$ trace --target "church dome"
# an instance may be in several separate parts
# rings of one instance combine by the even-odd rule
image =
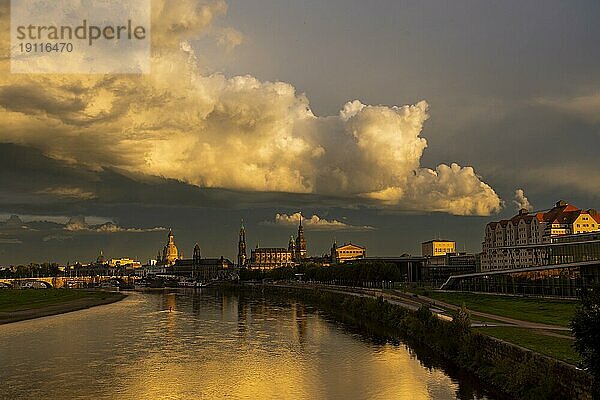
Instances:
[[[174,264],[179,257],[178,250],[174,242],[174,236],[171,228],[168,237],[168,241],[163,250],[163,260],[166,264],[170,265]]]

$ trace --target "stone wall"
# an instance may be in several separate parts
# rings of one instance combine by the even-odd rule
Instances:
[[[554,394],[556,399],[591,400],[592,379],[591,375],[569,364],[537,353],[525,348],[488,336],[480,335],[482,355],[488,362],[498,364],[511,364],[515,366],[516,373],[521,365],[533,369],[537,372],[543,371],[548,380],[555,384],[555,388],[559,391]],[[514,379],[514,376],[506,378]]]

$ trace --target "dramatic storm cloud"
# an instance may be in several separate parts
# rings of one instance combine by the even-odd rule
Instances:
[[[242,41],[242,35],[230,28],[212,28],[213,17],[226,13],[224,1],[200,2],[189,0],[173,4],[162,1],[155,2],[153,14],[153,50],[152,74],[145,76],[11,76],[3,72],[0,81],[0,141],[36,147],[50,157],[96,169],[117,168],[128,172],[174,179],[204,188],[221,188],[255,192],[282,192],[340,196],[350,202],[361,202],[404,210],[437,211],[460,215],[488,215],[501,209],[501,201],[493,189],[478,176],[473,168],[442,164],[433,169],[422,167],[420,160],[428,143],[421,135],[430,108],[426,102],[396,107],[365,105],[356,100],[346,104],[338,116],[320,117],[313,115],[308,99],[288,83],[261,81],[251,76],[227,77],[218,73],[206,75],[188,40],[205,35],[212,36],[230,49]],[[95,194],[78,188],[48,188],[46,192],[65,197],[95,198]],[[8,69],[6,59],[1,68]]]
[[[318,216],[315,214],[308,218],[302,216],[303,220],[302,224],[307,230],[322,231],[370,231],[374,229],[372,226],[358,226],[349,224],[333,219],[329,220]],[[298,226],[301,216],[301,212],[297,212],[290,215],[283,213],[277,213],[273,221],[264,221],[261,225],[270,226],[276,226],[293,227]]]

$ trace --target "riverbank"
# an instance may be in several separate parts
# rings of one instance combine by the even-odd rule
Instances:
[[[428,290],[417,290],[413,292],[431,299],[459,306],[464,305],[470,310],[483,313],[537,323],[568,327],[575,313],[578,304],[576,300],[563,299],[559,300],[555,299],[540,298],[477,293],[453,292],[447,292]]]
[[[463,304],[467,309],[471,317],[472,327],[482,333],[577,366],[582,359],[573,347],[574,338],[569,327],[569,323],[575,312],[578,302],[571,300],[561,300],[537,298],[527,298],[515,296],[492,295],[476,293],[444,292],[417,289],[408,291],[389,290],[385,291],[392,296],[415,298],[418,293],[417,301],[450,312],[459,310]]]
[[[88,291],[68,289],[20,290],[12,290],[2,289],[0,292],[0,325],[10,323],[65,313],[113,303],[123,299],[127,296],[119,292],[97,291]]]
[[[373,332],[389,338],[426,346],[443,357],[477,376],[483,381],[516,398],[523,399],[591,399],[591,376],[568,364],[480,333],[470,328],[470,320],[459,315],[453,322],[434,317],[428,308],[424,306],[416,310],[386,301],[382,297],[374,298],[366,294],[353,293],[344,293],[339,289],[332,291],[323,288],[265,285],[249,289],[271,296],[297,300],[313,306],[333,316],[343,322],[351,323],[367,332]]]

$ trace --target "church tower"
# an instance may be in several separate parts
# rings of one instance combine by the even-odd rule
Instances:
[[[334,240],[331,249],[331,255],[330,253],[331,263],[335,264],[336,262],[337,264],[337,243],[335,239]]]
[[[296,250],[295,241],[293,235],[289,237],[291,238],[290,239],[288,245],[288,252],[291,253],[292,259],[295,260],[296,258]]]
[[[299,260],[303,259],[307,257],[307,249],[306,240],[304,236],[304,232],[302,222],[302,215],[300,212],[300,218],[297,237],[296,240],[296,259]]]
[[[199,262],[201,258],[201,253],[199,245],[196,242],[193,252],[193,259],[194,263],[199,264]]]
[[[244,224],[242,219],[239,235],[238,250],[238,257],[237,255],[238,263],[238,267],[243,268],[246,266],[247,259],[246,244],[245,229]]]
[[[177,259],[179,259],[179,253],[174,241],[174,236],[171,228],[169,231],[167,244],[163,247],[163,254],[162,261],[164,265],[170,266],[174,264]]]
[[[199,245],[196,242],[193,252],[192,273],[192,277],[194,278],[198,277],[201,261],[201,253]]]

